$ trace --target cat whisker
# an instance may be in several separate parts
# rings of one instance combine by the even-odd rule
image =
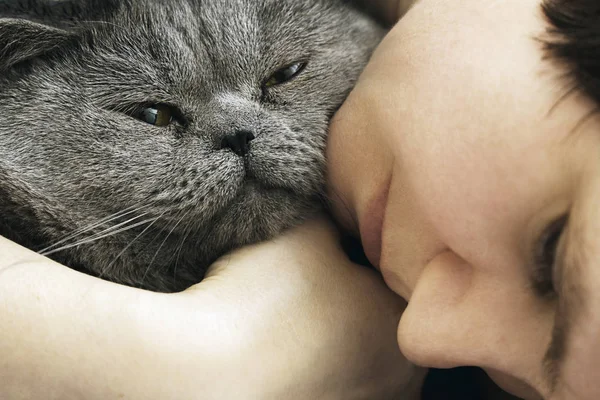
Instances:
[[[174,268],[173,274],[173,278],[176,279],[177,270],[177,266],[179,262],[185,243],[193,231],[192,226],[193,224],[189,221],[185,229],[183,230],[184,234],[183,234],[181,242],[177,249],[175,253],[175,260],[173,268]]]
[[[177,222],[169,232],[161,244],[156,251],[145,272],[142,278],[142,285],[145,281],[145,279],[153,264],[160,251],[167,241],[168,239],[174,231],[180,224],[190,213],[192,211],[188,211],[184,213],[184,214]]]
[[[120,228],[139,219],[149,214],[146,212],[129,219],[125,221],[119,223],[111,227],[104,229],[104,230],[94,234],[90,236],[90,239],[95,237],[104,235],[112,231]]]
[[[156,219],[145,228],[116,256],[112,262],[101,271],[99,278],[103,277],[106,271],[110,270],[117,261],[134,243],[151,229],[154,224],[167,212],[165,211],[159,215]]]
[[[111,227],[105,229],[101,231],[88,236],[85,240],[90,241],[88,240],[95,241],[97,236],[105,236],[109,233],[141,218],[148,214],[144,213],[135,217]],[[44,252],[39,253],[45,257],[58,251],[54,249],[50,249]],[[81,234],[74,236],[74,240],[76,236],[80,236]],[[66,245],[61,247],[70,246],[70,245]],[[82,234],[84,233],[86,232],[82,232]]]
[[[80,228],[56,242],[51,245],[44,248],[38,251],[38,253],[43,255],[45,253],[56,247],[61,245],[77,237],[98,227],[113,221],[117,219],[122,218],[133,213],[140,211],[149,206],[135,207],[132,206],[126,209],[113,214],[108,216],[82,228]]]
[[[156,221],[159,218],[155,217],[138,222],[120,229],[116,229],[112,228],[105,234],[101,235],[96,235],[92,237],[82,240],[72,244],[66,245],[61,247],[42,254],[40,255],[47,256],[69,249],[94,242],[130,230],[148,223]]]

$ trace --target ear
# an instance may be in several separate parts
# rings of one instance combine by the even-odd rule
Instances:
[[[4,71],[17,64],[37,57],[54,50],[74,38],[74,35],[62,29],[23,19],[7,18],[0,18],[0,71]]]
[[[107,14],[118,8],[129,0],[0,0],[0,72],[5,71],[12,66],[32,59],[55,50],[70,41],[76,40],[79,36],[80,29],[83,21],[92,20],[99,20]]]
[[[0,71],[5,71],[16,64],[33,59],[56,49],[76,37],[66,29],[73,26],[78,17],[83,16],[82,0],[0,0]]]
[[[52,25],[72,22],[85,14],[85,9],[89,7],[91,8],[96,6],[95,2],[102,2],[102,0],[0,0],[0,17],[5,18],[20,18],[38,22],[47,22],[52,21]]]

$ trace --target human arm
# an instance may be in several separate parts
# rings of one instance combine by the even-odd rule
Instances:
[[[40,399],[99,398],[157,399],[172,398],[232,399],[387,398],[409,385],[407,381],[415,377],[412,386],[419,386],[421,373],[405,362],[395,345],[395,328],[404,304],[387,289],[375,273],[345,261],[333,229],[323,220],[297,229],[272,242],[244,249],[219,261],[201,284],[182,293],[171,295],[157,294],[124,287],[83,275],[30,253],[4,240],[0,245],[5,250],[0,257],[0,355],[0,399]]]

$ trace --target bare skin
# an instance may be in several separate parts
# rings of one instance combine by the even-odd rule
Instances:
[[[380,268],[388,286],[410,303],[398,327],[398,343],[408,358],[422,366],[445,368],[470,365],[483,367],[500,386],[524,399],[591,400],[600,398],[600,233],[600,158],[600,119],[596,112],[599,105],[578,90],[565,95],[571,84],[565,77],[564,67],[546,55],[540,41],[549,26],[543,17],[540,0],[465,1],[421,0],[402,18],[380,46],[355,89],[335,119],[330,134],[329,158],[331,187],[341,201],[336,208],[341,221],[361,235],[371,261]]]
[[[402,357],[395,342],[395,327],[406,304],[386,288],[377,274],[346,261],[337,241],[337,235],[329,223],[323,220],[312,222],[272,242],[242,250],[215,263],[206,281],[184,292],[172,295],[156,294],[108,283],[76,272],[38,256],[5,240],[0,241],[0,318],[2,322],[0,333],[0,399],[163,399],[168,398],[339,399],[386,399],[402,393],[409,398],[417,395],[424,371],[416,369]]]

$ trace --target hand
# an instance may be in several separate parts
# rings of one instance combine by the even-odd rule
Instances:
[[[217,262],[210,271],[206,280],[188,293],[191,305],[195,290],[221,294],[218,308],[231,308],[224,314],[244,327],[238,334],[231,356],[240,369],[235,375],[250,375],[250,381],[261,388],[268,388],[274,399],[395,399],[401,394],[403,399],[416,398],[423,371],[415,369],[406,362],[397,349],[395,327],[405,306],[403,301],[389,292],[379,276],[371,271],[349,262],[340,247],[336,230],[325,220],[311,222],[269,243],[244,249]],[[261,282],[257,286],[250,282]]]
[[[349,263],[339,248],[335,231],[325,220],[309,223],[273,241],[241,250],[220,260],[212,267],[206,280],[183,293],[168,295],[145,292],[94,279],[32,255],[12,245],[0,242],[0,248],[11,248],[0,257],[0,320],[4,322],[0,334],[0,398],[63,399],[76,398],[185,399],[389,399],[406,392],[402,398],[416,398],[423,373],[407,363],[397,349],[395,330],[405,303],[387,289],[376,273]],[[16,260],[21,260],[15,267],[1,269]]]

